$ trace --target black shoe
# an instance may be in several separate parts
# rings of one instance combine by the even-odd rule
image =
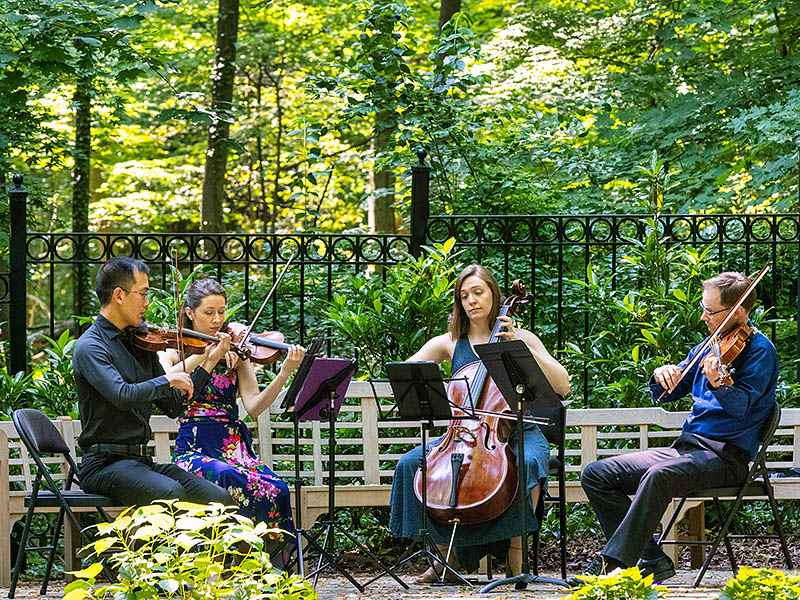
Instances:
[[[673,561],[665,555],[656,559],[640,559],[637,565],[643,578],[649,575],[653,575],[653,582],[659,582],[674,576],[676,573]]]
[[[578,587],[586,583],[585,578],[588,576],[598,576],[605,575],[617,568],[624,568],[623,564],[613,558],[605,557],[602,555],[597,555],[580,575],[573,575],[566,580],[570,587]]]

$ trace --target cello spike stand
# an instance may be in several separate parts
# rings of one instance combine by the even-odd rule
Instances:
[[[487,593],[502,585],[514,583],[516,590],[524,590],[529,583],[543,583],[556,585],[568,588],[569,584],[565,580],[535,575],[531,573],[528,552],[527,504],[528,500],[527,483],[527,476],[524,459],[523,413],[526,405],[532,406],[557,396],[523,341],[514,340],[476,346],[475,350],[511,408],[516,413],[518,477],[517,501],[519,504],[521,516],[522,572],[517,575],[493,581],[481,589],[479,593]]]

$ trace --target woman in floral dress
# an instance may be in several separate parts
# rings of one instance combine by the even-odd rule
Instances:
[[[237,502],[241,513],[272,528],[294,531],[288,485],[254,455],[248,428],[239,418],[237,396],[241,395],[244,407],[253,418],[269,408],[306,353],[300,346],[292,346],[278,374],[266,388],[260,391],[253,366],[249,360],[242,360],[230,347],[231,337],[220,330],[225,320],[227,294],[219,283],[211,279],[195,281],[188,289],[182,309],[185,318],[184,327],[221,338],[219,344],[210,347],[205,354],[186,357],[185,368],[188,373],[202,367],[210,373],[209,381],[204,390],[179,418],[180,429],[177,435],[173,460],[177,465],[226,489]],[[158,354],[166,372],[178,371],[184,368],[177,351],[169,350]]]

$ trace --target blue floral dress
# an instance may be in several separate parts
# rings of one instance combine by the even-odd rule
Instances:
[[[227,490],[239,505],[240,513],[257,521],[264,521],[271,528],[278,528],[288,531],[294,531],[291,511],[289,487],[269,467],[259,461],[252,450],[251,437],[246,425],[239,419],[237,400],[239,386],[236,372],[228,369],[222,364],[216,367],[206,388],[178,419],[180,426],[176,440],[173,462],[183,469],[206,479]]]

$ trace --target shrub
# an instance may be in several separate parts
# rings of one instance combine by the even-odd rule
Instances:
[[[585,583],[564,600],[655,600],[667,594],[667,588],[662,586],[652,586],[653,580],[652,574],[642,578],[638,568],[635,566],[625,570],[617,569],[605,576],[595,577],[585,575]]]
[[[278,600],[310,600],[318,598],[315,591],[301,578],[283,573],[272,567],[264,545],[264,537],[271,532],[263,522],[256,524],[235,512],[235,508],[214,504],[209,506],[169,500],[126,510],[113,523],[102,523],[95,526],[100,537],[84,549],[96,556],[105,554],[117,572],[119,582],[98,586],[95,579],[102,569],[99,561],[74,574],[77,579],[66,587],[64,600],[99,599],[107,597],[146,599],[154,598],[217,599],[245,599],[268,598]]]
[[[456,277],[456,268],[450,254],[454,242],[452,238],[443,245],[437,244],[418,259],[411,257],[383,271],[383,278],[377,273],[350,278],[349,289],[335,294],[326,312],[324,324],[332,328],[334,337],[343,336],[358,349],[360,362],[372,376],[379,376],[386,362],[406,359],[420,348],[431,335],[444,333],[452,304],[452,290]]]
[[[586,287],[587,297],[581,309],[589,310],[594,317],[588,334],[583,342],[570,342],[567,347],[579,365],[587,364],[595,375],[593,386],[595,395],[590,404],[595,407],[651,405],[647,382],[654,369],[664,364],[676,364],[683,359],[691,346],[703,340],[699,302],[702,296],[702,280],[714,273],[718,265],[708,258],[709,248],[702,252],[689,247],[661,247],[655,226],[651,221],[651,231],[645,241],[634,245],[629,255],[623,257],[622,268],[617,274],[617,289],[612,285],[612,281],[599,277],[592,263],[587,269],[587,281],[573,280],[576,284]]]
[[[800,576],[787,576],[781,571],[769,569],[756,569],[748,567],[740,567],[737,576],[729,581],[718,596],[719,600],[795,600],[800,599]]]
[[[52,417],[67,415],[77,418],[77,390],[75,385],[72,361],[72,353],[77,340],[71,338],[69,330],[65,330],[56,340],[44,336],[50,347],[44,349],[46,356],[46,362],[41,370],[34,375],[34,384],[32,403],[38,408]]]

